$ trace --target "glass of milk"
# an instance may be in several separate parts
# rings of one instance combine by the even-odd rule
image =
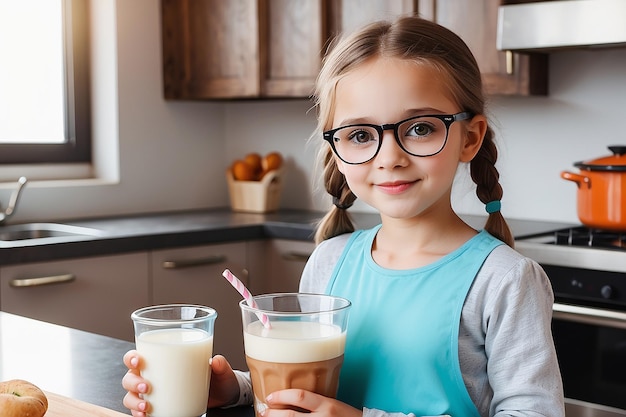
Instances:
[[[142,395],[149,405],[148,416],[155,417],[196,417],[205,415],[207,408],[210,377],[210,361],[213,351],[214,323],[218,313],[212,308],[196,305],[173,304],[147,307],[134,311],[131,315],[135,331],[136,347],[142,359],[140,373],[149,382],[151,389],[149,393]]]
[[[343,362],[346,336],[348,313],[351,303],[346,299],[322,294],[281,293],[255,296],[256,308],[250,306],[245,300],[240,303],[242,313],[244,344],[246,360],[250,372],[254,397],[254,406],[257,417],[267,408],[265,398],[274,391],[290,388],[300,388],[334,398],[337,393],[339,375]]]

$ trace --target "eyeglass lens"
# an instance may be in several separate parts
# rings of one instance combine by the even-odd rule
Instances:
[[[394,133],[398,143],[404,151],[415,156],[428,156],[436,154],[444,147],[447,137],[447,127],[442,119],[427,116],[409,119],[396,126]],[[348,163],[362,163],[371,160],[377,153],[381,146],[383,130],[381,126],[365,125],[351,125],[339,129],[334,133],[332,141],[336,152],[341,159]]]

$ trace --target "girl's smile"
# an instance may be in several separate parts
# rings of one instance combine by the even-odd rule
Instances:
[[[381,192],[391,195],[400,194],[404,192],[414,185],[418,181],[395,181],[391,182],[382,182],[374,185],[379,188]]]

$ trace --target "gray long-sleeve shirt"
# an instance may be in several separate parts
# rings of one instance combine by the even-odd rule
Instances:
[[[562,384],[551,333],[553,294],[547,277],[539,265],[505,245],[501,245],[491,252],[474,280],[463,307],[459,332],[459,359],[465,385],[472,400],[482,416],[502,417],[506,416],[547,417],[564,417],[564,404]],[[300,292],[324,293],[329,279],[350,235],[346,234],[322,242],[313,253],[306,265],[300,283]],[[250,402],[252,396],[248,374],[237,372],[241,390],[240,403]],[[404,414],[386,412],[381,410],[364,409],[364,417],[400,417]]]

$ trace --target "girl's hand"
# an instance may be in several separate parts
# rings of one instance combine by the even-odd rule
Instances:
[[[263,413],[263,417],[303,416],[314,417],[362,417],[362,411],[352,407],[335,399],[329,398],[309,391],[298,389],[287,389],[274,392],[266,398],[266,402],[269,408]],[[283,409],[278,409],[275,407],[296,407],[309,411],[309,413],[301,413]]]
[[[130,409],[132,416],[137,417],[145,417],[148,407],[148,403],[141,398],[142,394],[147,393],[150,389],[149,385],[140,375],[139,369],[140,369],[141,358],[136,350],[130,350],[124,355],[123,360],[124,364],[129,368],[129,370],[122,379],[122,387],[128,391],[123,400],[124,406]]]
[[[216,355],[211,362],[211,378],[208,407],[218,407],[232,404],[236,402],[239,396],[239,386],[235,375],[228,361],[222,355]],[[139,371],[140,369],[141,358],[136,350],[131,350],[124,355],[123,362],[129,369],[122,380],[122,386],[128,391],[123,400],[124,406],[130,409],[132,416],[137,417],[145,417],[149,404],[142,398],[142,394],[149,392],[150,386],[148,382],[142,378]]]
[[[230,365],[224,356],[216,355],[212,358],[211,365],[211,376],[208,407],[211,408],[235,404],[239,397],[239,385],[236,377]]]

